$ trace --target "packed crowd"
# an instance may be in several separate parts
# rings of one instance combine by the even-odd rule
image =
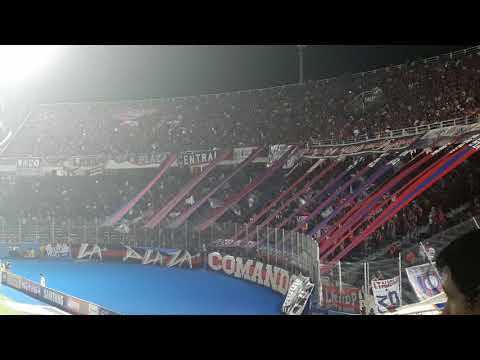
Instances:
[[[45,105],[35,108],[19,134],[7,150],[7,154],[60,155],[65,156],[102,154],[112,157],[133,153],[142,153],[189,150],[217,147],[306,142],[313,137],[321,139],[348,139],[363,135],[371,136],[391,130],[461,117],[476,113],[480,107],[479,89],[480,71],[480,52],[473,52],[459,58],[443,58],[433,63],[417,62],[358,75],[344,75],[334,79],[309,82],[303,85],[291,85],[273,88],[220,94],[136,102],[67,104]]]
[[[403,247],[407,248],[473,216],[480,214],[480,184],[477,180],[480,176],[479,164],[480,158],[475,156],[441,180],[424,194],[402,210],[375,232],[360,246],[356,248],[352,255],[368,255],[383,249],[388,257],[396,257]],[[326,191],[322,191],[332,178],[343,172],[351,163],[352,159],[339,165],[331,175],[312,185],[309,190],[292,202],[286,197],[273,208],[261,219],[266,219],[268,215],[277,214],[270,226],[277,226],[282,225],[286,229],[307,232],[322,220],[326,218],[350,196],[363,186],[366,178],[376,171],[371,170],[352,184],[341,193],[336,193],[340,185],[352,177],[347,177]],[[359,197],[330,220],[319,235],[323,233],[353,207],[365,199],[368,193],[363,193]],[[322,213],[310,220],[307,224],[303,224],[303,218],[330,199],[330,195],[335,200],[328,205],[323,207]],[[304,161],[299,172],[286,181],[279,192],[283,191],[305,172],[311,163]],[[248,209],[245,213],[252,220],[257,212],[278,194],[278,192],[267,200],[262,202],[260,207]],[[301,191],[305,184],[321,171],[318,169],[305,179],[303,183],[295,191]],[[389,176],[385,177],[370,188],[369,193],[376,190]],[[384,194],[384,201],[390,198],[390,194]],[[342,250],[349,240],[339,247],[338,251]],[[375,158],[373,156],[366,159],[366,164]],[[369,224],[368,220],[357,232]]]
[[[44,222],[53,218],[57,221],[63,221],[67,219],[93,222],[95,218],[101,222],[121,208],[146,186],[156,173],[156,169],[145,169],[141,171],[126,175],[78,176],[58,177],[54,176],[34,177],[10,177],[1,179],[0,200],[0,217],[10,220],[20,219],[21,223]],[[168,175],[161,179],[140,201],[127,216],[128,219],[133,219],[144,215],[149,211],[159,207],[167,200],[170,192],[180,188],[186,178],[183,169],[171,169]]]
[[[17,177],[1,179],[0,196],[0,216],[7,221],[19,221],[23,224],[48,222],[53,219],[59,224],[68,220],[93,222],[96,217],[99,224],[118,210],[143,189],[155,175],[156,168],[123,175],[80,176],[66,177]],[[477,180],[480,176],[479,158],[475,155],[385,224],[357,249],[356,253],[370,254],[381,249],[388,249],[387,255],[395,257],[403,246],[410,246],[470,217],[474,214],[480,214],[480,184]],[[247,223],[272,200],[289,187],[313,165],[314,161],[303,159],[295,169],[283,169],[218,219],[220,223],[230,222],[239,224]],[[172,168],[167,173],[124,218],[125,222],[132,223],[148,219],[193,177],[188,168]],[[314,202],[308,203],[328,182],[351,164],[352,158],[338,165],[335,171],[314,185],[278,214],[270,226],[277,226],[297,209],[305,204],[304,211],[298,212],[284,228],[292,229],[301,222],[301,216],[313,211],[318,204],[333,194],[334,187]],[[212,213],[212,209],[223,205],[223,201],[233,194],[238,193],[265,169],[261,166],[252,164],[226,184],[189,219],[189,228],[203,221]],[[235,168],[227,167],[218,167],[207,176],[200,185],[189,194],[171,211],[162,228],[167,229],[170,222],[221,182]],[[332,203],[333,210],[347,196],[360,187],[368,174],[356,182]],[[296,191],[300,189],[326,166],[327,162],[308,175]],[[263,217],[270,215],[286,201],[287,197]],[[309,224],[308,230],[318,222],[319,218]],[[365,164],[373,160],[374,155],[365,159]],[[351,207],[345,207],[344,214]],[[357,201],[363,201],[361,196]],[[180,233],[185,233],[181,227]]]

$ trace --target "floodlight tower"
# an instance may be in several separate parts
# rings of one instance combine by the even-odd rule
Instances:
[[[304,83],[304,79],[303,60],[303,49],[308,46],[306,45],[297,45],[297,47],[299,51],[299,84],[303,84]]]

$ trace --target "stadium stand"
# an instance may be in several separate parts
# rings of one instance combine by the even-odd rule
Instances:
[[[480,214],[480,171],[477,138],[465,140],[478,130],[480,107],[480,52],[478,48],[359,74],[350,74],[300,85],[183,98],[107,103],[82,103],[42,105],[35,107],[15,132],[1,159],[41,159],[61,163],[62,175],[76,175],[77,166],[65,166],[69,159],[90,157],[102,165],[91,166],[89,176],[15,176],[11,171],[2,171],[0,182],[0,233],[4,239],[15,238],[22,240],[22,227],[47,228],[65,241],[81,241],[80,230],[72,231],[72,223],[85,225],[85,232],[112,241],[111,232],[116,232],[116,242],[157,243],[164,246],[182,243],[179,247],[214,250],[221,240],[236,244],[228,250],[233,254],[243,253],[270,262],[271,247],[286,246],[292,253],[309,241],[319,243],[320,258],[327,273],[339,261],[361,261],[375,254],[379,260],[395,259],[400,252],[408,264],[417,264],[424,254],[418,247],[420,241],[426,242]],[[215,158],[198,164],[182,164],[184,153],[207,150],[216,152]],[[397,148],[391,146],[362,152],[355,147],[384,139],[407,141]],[[158,161],[133,164],[129,158],[148,153],[145,158],[157,157]],[[302,267],[290,257],[282,260],[275,256],[275,263],[283,262],[297,271]],[[250,149],[246,156],[235,159],[236,148]],[[346,144],[355,144],[348,153]],[[406,127],[414,132],[397,131]],[[332,155],[339,148],[343,153]]]

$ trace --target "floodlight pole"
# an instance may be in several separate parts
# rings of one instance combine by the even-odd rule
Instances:
[[[299,84],[303,84],[304,82],[304,77],[303,60],[303,48],[304,48],[308,45],[297,45],[299,52]]]

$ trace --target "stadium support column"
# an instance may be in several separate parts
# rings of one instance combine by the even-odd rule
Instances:
[[[297,45],[299,53],[299,84],[303,86],[304,80],[303,55],[303,49],[308,45]]]

